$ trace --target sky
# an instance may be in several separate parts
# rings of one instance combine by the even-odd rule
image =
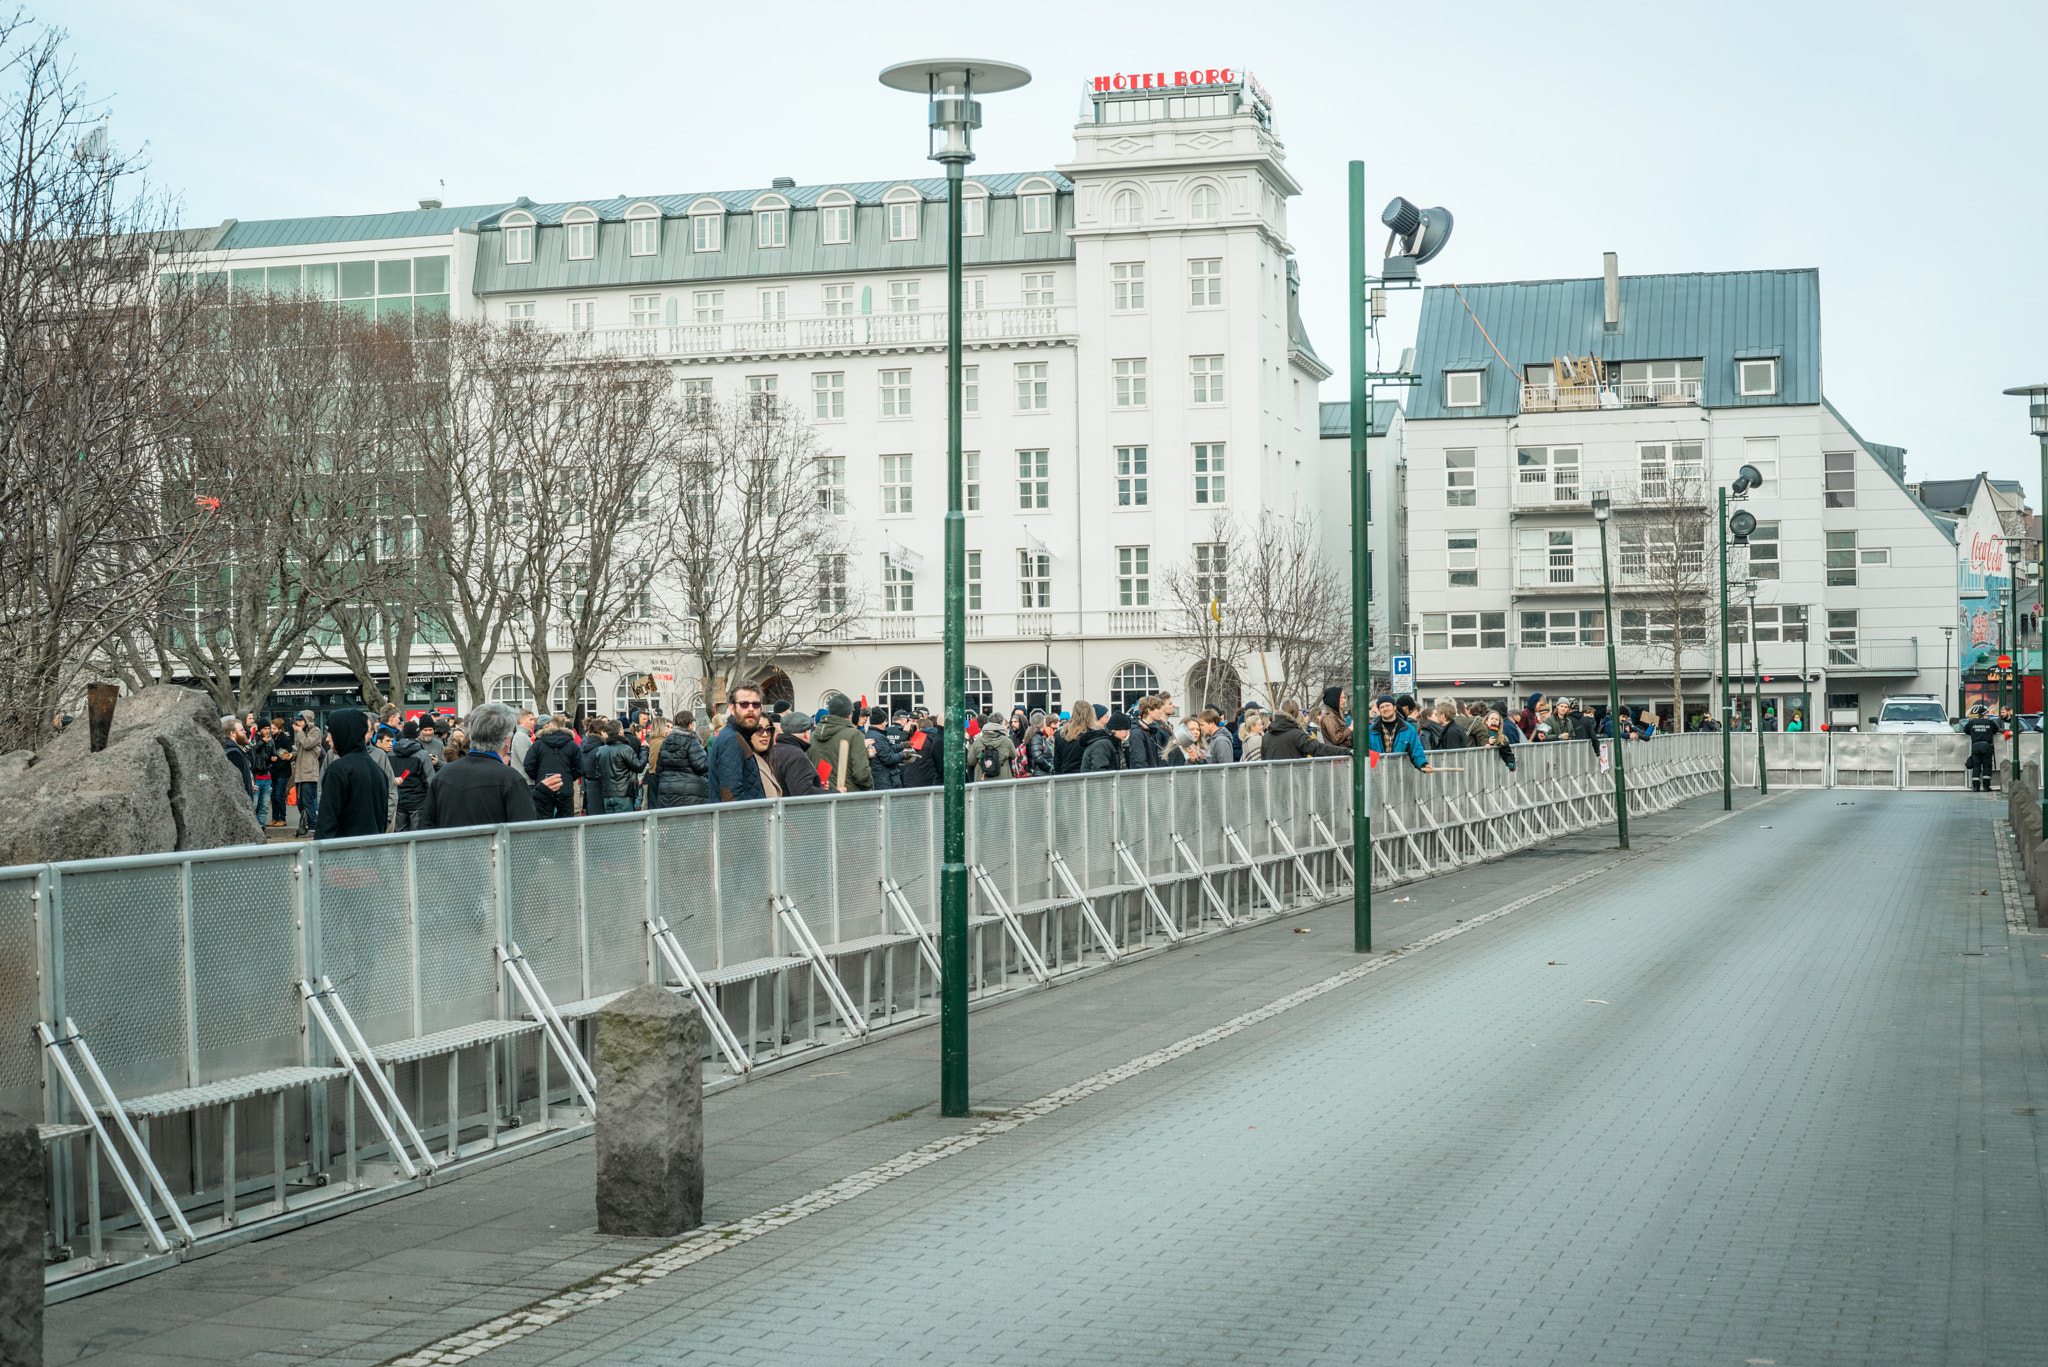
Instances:
[[[1322,397],[1346,395],[1346,162],[1364,160],[1369,213],[1398,193],[1456,215],[1452,244],[1425,272],[1432,283],[1596,276],[1609,249],[1625,274],[1818,267],[1822,289],[1824,391],[1868,439],[1908,447],[1908,477],[2017,477],[2037,499],[2042,457],[2009,386],[2048,380],[2044,82],[2048,5],[1859,3],[1593,8],[1530,4],[1086,4],[1044,0],[1025,6],[704,5],[585,3],[273,5],[78,0],[35,14],[68,30],[76,73],[112,113],[115,145],[148,152],[153,180],[180,199],[184,223],[401,209],[434,195],[451,205],[764,187],[778,174],[809,183],[929,176],[921,99],[880,87],[875,73],[896,61],[962,54],[1025,65],[1034,83],[985,100],[977,170],[1050,168],[1070,158],[1083,78],[1116,71],[1228,66],[1251,71],[1274,99],[1275,127],[1303,193],[1289,207],[1310,339],[1337,372]],[[1387,362],[1412,340],[1418,295],[1395,296],[1381,334]]]

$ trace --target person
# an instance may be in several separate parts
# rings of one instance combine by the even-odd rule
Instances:
[[[272,771],[275,760],[275,747],[273,733],[267,725],[257,725],[252,721],[244,726],[245,739],[244,746],[250,766],[254,793],[254,812],[259,824],[267,827],[271,823],[270,810],[272,799]]]
[[[658,809],[702,804],[711,801],[709,780],[710,759],[694,727],[694,715],[687,709],[677,713],[677,724],[660,737],[655,752],[649,787],[649,806]]]
[[[865,733],[870,760],[870,772],[873,789],[880,791],[894,790],[903,787],[902,776],[901,730],[891,726],[887,707],[875,706],[868,709]]]
[[[853,722],[854,702],[843,694],[835,693],[827,701],[824,720],[816,724],[812,734],[810,758],[824,790],[833,792],[872,791],[875,787],[870,740]],[[1001,731],[986,727],[984,734]]]
[[[240,720],[232,715],[222,716],[223,746],[225,755],[239,773],[245,792],[245,799],[251,802],[253,809],[261,800],[254,777],[248,750],[244,743],[247,739]]]
[[[1542,716],[1541,705],[1545,695],[1538,690],[1527,695],[1524,707],[1516,719],[1517,726],[1522,735],[1529,740],[1538,739],[1537,732]]]
[[[926,715],[907,736],[902,751],[902,778],[904,788],[938,786],[943,780],[942,758],[943,731],[935,718]]]
[[[1420,730],[1429,751],[1464,748],[1468,742],[1467,734],[1455,723],[1456,708],[1450,699],[1440,699],[1423,721]]]
[[[1145,695],[1138,700],[1131,712],[1130,738],[1127,747],[1128,768],[1143,769],[1161,767],[1165,762],[1165,751],[1171,743],[1171,730],[1164,724],[1165,702],[1156,695]]]
[[[1178,767],[1206,762],[1206,751],[1199,738],[1189,725],[1184,722],[1174,726],[1165,755],[1164,762],[1167,767]]]
[[[1264,736],[1268,723],[1266,716],[1262,711],[1254,711],[1242,717],[1239,725],[1242,744],[1241,761],[1252,762],[1261,759]]]
[[[399,736],[391,745],[390,758],[396,773],[396,812],[394,831],[402,832],[421,829],[433,764],[420,741],[421,728],[417,720],[408,720],[401,729]]]
[[[753,733],[765,724],[762,693],[754,684],[740,684],[729,694],[726,727],[718,732],[710,748],[711,788],[718,802],[754,801],[768,795],[761,782],[762,770],[756,761]]]
[[[640,752],[618,721],[608,718],[591,722],[591,734],[601,737],[601,743],[591,755],[586,768],[586,807],[594,805],[605,814],[625,813],[634,810],[635,780],[641,768]]]
[[[1204,750],[1204,763],[1229,763],[1235,760],[1231,738],[1224,728],[1222,715],[1217,709],[1210,707],[1205,709],[1193,719],[1193,728]],[[1351,742],[1350,731],[1346,728],[1344,740],[1340,744],[1348,748]]]
[[[369,739],[365,753],[382,770],[386,780],[387,808],[382,830],[388,833],[395,825],[397,790],[396,773],[390,761],[390,748],[397,734],[389,725],[379,720],[373,720]]]
[[[1092,707],[1087,710],[1088,729],[1081,739],[1079,773],[1109,772],[1128,768],[1126,744],[1131,733],[1133,719],[1121,713],[1105,714]],[[1076,707],[1076,716],[1082,715],[1081,709]],[[1120,734],[1117,725],[1119,721],[1123,723]]]
[[[1980,702],[1972,706],[1969,717],[1958,730],[1969,738],[1969,754],[1966,763],[1970,791],[1990,792],[1993,785],[1993,768],[1994,742],[2002,728],[1989,717],[1987,704]]]
[[[584,776],[583,751],[570,727],[569,717],[554,712],[528,752],[522,768],[532,787],[533,804],[540,820],[575,816],[575,783]]]
[[[735,737],[734,744],[744,746],[746,755],[755,764],[756,780],[764,798],[778,799],[783,796],[776,770],[772,763],[772,755],[780,724],[764,716],[758,726]]]
[[[1415,769],[1425,772],[1434,772],[1417,728],[1401,714],[1395,698],[1391,695],[1381,695],[1376,701],[1374,714],[1369,729],[1370,752],[1374,754],[1406,754]]]
[[[985,782],[1011,778],[1017,751],[1014,741],[1006,728],[991,725],[983,727],[979,734],[967,745],[967,781],[972,782]]]
[[[445,748],[448,736],[453,727],[452,718],[427,714],[419,718],[418,741],[430,775],[446,761]]]
[[[1350,750],[1330,744],[1310,735],[1302,725],[1300,705],[1291,698],[1282,703],[1278,714],[1272,717],[1265,734],[1260,756],[1266,761],[1292,760],[1309,757],[1323,757],[1350,756]]]
[[[537,818],[532,788],[510,761],[511,744],[518,717],[509,704],[492,701],[475,708],[461,729],[453,729],[444,751],[444,762],[429,784],[419,823],[420,829],[439,829],[531,821]]]
[[[1640,710],[1637,726],[1637,735],[1639,739],[1648,740],[1656,734],[1659,718],[1651,709],[1646,707]]]
[[[1476,743],[1480,747],[1494,749],[1500,760],[1511,773],[1517,764],[1512,741],[1506,735],[1506,720],[1499,711],[1489,710],[1482,720]]]
[[[1097,726],[1094,708],[1084,701],[1076,700],[1058,729],[1054,739],[1054,774],[1059,775],[1079,774],[1082,770],[1081,765],[1089,735]]]
[[[1320,738],[1349,752],[1352,747],[1352,729],[1345,720],[1349,700],[1342,686],[1333,685],[1323,690],[1320,708],[1315,719]]]
[[[390,782],[386,772],[369,754],[370,737],[375,723],[371,713],[349,707],[332,713],[328,730],[336,753],[322,781],[314,832],[316,840],[381,834],[385,831],[390,801]]]
[[[515,768],[523,772],[525,756],[531,746],[537,719],[536,714],[530,709],[520,711],[512,737],[511,757]]]
[[[314,713],[309,709],[300,712],[291,735],[291,781],[295,791],[299,813],[296,831],[301,837],[311,832],[317,820],[324,733],[314,722]]]
[[[1049,776],[1054,772],[1057,720],[1042,710],[1035,710],[1030,715],[1024,757],[1024,776],[1036,778]]]
[[[810,714],[791,709],[784,714],[769,754],[769,762],[784,797],[800,797],[827,792],[809,755],[814,724]]]

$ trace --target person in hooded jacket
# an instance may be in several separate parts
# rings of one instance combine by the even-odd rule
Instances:
[[[1308,734],[1301,724],[1299,704],[1289,699],[1272,718],[1265,733],[1260,755],[1264,761],[1292,760],[1309,757],[1340,756],[1349,757],[1350,749],[1332,745]]]
[[[589,754],[586,769],[586,807],[594,805],[606,815],[633,811],[635,777],[641,770],[640,751],[616,720],[602,719],[589,722],[587,735],[600,742]]]
[[[813,723],[810,715],[792,709],[784,715],[767,760],[785,797],[809,796],[827,791],[809,757]]]
[[[1054,747],[1056,726],[1044,711],[1035,711],[1030,715],[1025,749],[1025,777],[1042,777],[1051,775],[1054,771],[1055,760]]]
[[[1138,701],[1131,718],[1130,738],[1127,744],[1128,766],[1133,769],[1163,767],[1167,762],[1167,752],[1173,741],[1173,731],[1166,721],[1167,705],[1162,698],[1148,695]]]
[[[967,782],[980,782],[1011,778],[1016,752],[1015,745],[1007,729],[989,724],[967,746]]]
[[[937,786],[943,782],[942,753],[944,738],[943,730],[935,718],[927,717],[906,739],[902,752],[902,786],[906,788]]]
[[[407,721],[391,747],[390,759],[396,774],[397,797],[395,830],[400,832],[421,829],[433,762],[419,739],[420,728],[417,721]]]
[[[870,771],[872,785],[875,790],[894,790],[902,787],[902,732],[889,725],[889,714],[885,707],[877,706],[870,709],[867,715],[868,726],[864,734],[871,748]]]
[[[343,838],[384,833],[391,789],[385,770],[366,752],[373,717],[359,709],[341,709],[331,715],[328,731],[335,748],[335,756],[322,779],[314,833],[316,839]]]
[[[532,796],[539,820],[575,816],[575,783],[584,777],[583,752],[564,715],[558,713],[553,715],[527,752],[523,768],[533,789]]]
[[[702,804],[711,801],[709,782],[709,756],[695,730],[693,713],[685,710],[678,714],[677,724],[660,738],[653,757],[650,781],[650,808],[666,808]]]
[[[1344,705],[1348,700],[1344,689],[1336,684],[1325,689],[1321,697],[1321,707],[1316,718],[1317,731],[1322,739],[1347,751],[1352,748],[1352,728],[1344,719]]]
[[[876,785],[870,760],[868,738],[852,721],[854,704],[842,694],[834,694],[827,704],[823,720],[817,723],[812,734],[810,757],[826,792],[871,791]]]
[[[1520,732],[1525,739],[1533,741],[1538,739],[1538,728],[1543,718],[1540,709],[1545,695],[1538,691],[1527,695],[1524,708],[1514,720]]]

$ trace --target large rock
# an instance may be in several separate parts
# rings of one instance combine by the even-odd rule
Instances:
[[[41,1367],[43,1332],[44,1184],[41,1146],[34,1124],[21,1115],[0,1111],[0,1367]]]
[[[0,754],[0,790],[9,796],[0,809],[0,866],[218,847],[262,841],[265,837],[236,769],[225,756],[218,713],[208,694],[165,684],[120,700],[106,750],[92,754],[88,726],[83,717],[36,752]]]
[[[692,999],[649,985],[634,989],[597,1013],[594,1045],[597,1111],[596,1128],[598,1166],[596,1200],[601,1234],[639,1237],[671,1237],[702,1224],[704,1177],[702,1149],[701,1014]]]

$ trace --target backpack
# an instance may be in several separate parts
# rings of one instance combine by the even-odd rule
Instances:
[[[977,780],[982,781],[990,781],[1005,777],[1003,761],[997,748],[993,745],[986,745],[981,748],[978,758],[977,769]]]

